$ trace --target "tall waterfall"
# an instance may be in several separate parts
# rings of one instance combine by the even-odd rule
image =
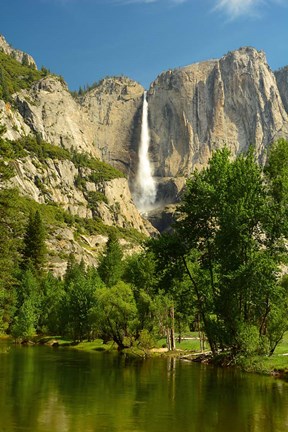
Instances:
[[[135,199],[136,205],[140,211],[144,212],[148,211],[152,209],[156,199],[156,185],[152,175],[151,167],[149,159],[149,152],[150,137],[148,119],[148,104],[145,90],[143,97],[142,123],[141,132],[141,137],[138,154],[138,169],[136,179],[135,195]]]

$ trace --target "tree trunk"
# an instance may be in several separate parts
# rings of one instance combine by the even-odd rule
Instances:
[[[166,340],[168,351],[171,351],[171,335],[169,327],[167,327],[166,332]]]
[[[195,291],[197,297],[198,303],[199,312],[201,316],[205,331],[207,339],[214,357],[217,353],[217,348],[216,344],[209,333],[208,329],[208,325],[205,312],[204,312],[202,304],[203,301],[200,295],[197,284],[192,276],[192,275],[189,269],[186,261],[184,256],[183,255],[182,259],[187,273],[189,278],[191,281]]]
[[[174,322],[174,305],[170,307],[169,314],[171,319],[170,336],[171,346],[171,350],[175,350],[176,348],[175,339]]]

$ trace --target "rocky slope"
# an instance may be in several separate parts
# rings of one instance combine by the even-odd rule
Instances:
[[[45,205],[44,215],[50,212],[53,216],[53,222],[49,222],[47,227],[49,234],[47,243],[50,254],[49,258],[50,268],[54,273],[60,275],[64,273],[68,257],[72,252],[78,261],[82,259],[88,264],[97,265],[98,255],[102,252],[110,231],[110,227],[117,227],[123,246],[127,254],[138,249],[136,231],[146,236],[154,232],[153,227],[141,217],[133,202],[127,181],[124,177],[100,179],[94,177],[98,171],[64,158],[39,158],[30,153],[31,155],[4,162],[12,167],[13,173],[9,179],[3,180],[0,184],[0,189],[17,189],[23,197],[28,198],[38,205]]]
[[[140,84],[125,77],[106,78],[83,95],[72,96],[63,79],[49,74],[25,89],[14,94],[12,104],[0,99],[0,124],[6,126],[5,137],[11,140],[32,134],[45,141],[61,148],[86,153],[108,163],[121,170],[128,178],[120,178],[94,183],[90,180],[91,174],[90,169],[77,166],[70,160],[48,160],[44,163],[37,161],[33,155],[13,162],[17,174],[9,180],[9,184],[18,188],[21,193],[40,203],[54,203],[72,215],[83,218],[100,219],[108,226],[117,226],[124,229],[133,228],[145,234],[153,232],[152,227],[141,217],[131,198],[138,162],[137,156],[141,126],[141,115],[144,89]],[[254,145],[260,162],[264,162],[267,148],[278,137],[288,137],[288,69],[284,68],[274,74],[268,66],[264,53],[248,47],[229,53],[220,59],[195,64],[161,73],[148,90],[149,120],[151,138],[150,157],[158,186],[157,202],[160,207],[178,200],[188,175],[196,168],[205,166],[214,149],[227,146],[233,155],[246,150],[250,144]],[[77,243],[72,230],[65,227],[58,235],[65,250],[75,250],[80,257],[84,246],[86,259],[96,260],[96,245],[103,245],[103,238],[97,240],[97,235],[78,237],[81,241]],[[0,50],[32,68],[36,67],[33,58],[9,46],[4,38],[0,36]],[[158,227],[169,225],[171,207],[166,218],[162,210],[152,214],[153,223]],[[157,214],[161,214],[164,225],[159,222]],[[53,239],[55,247],[61,243]]]
[[[33,84],[30,90],[23,90],[15,95],[14,99],[17,110],[20,114],[24,123],[23,127],[28,128],[30,132],[38,134],[43,140],[67,149],[76,148],[80,151],[85,151],[95,156],[99,156],[99,152],[94,144],[94,134],[90,127],[90,123],[86,115],[82,112],[81,108],[71,95],[64,81],[58,77],[52,76],[48,76]]]

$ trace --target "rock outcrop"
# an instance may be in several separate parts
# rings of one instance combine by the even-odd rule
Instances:
[[[104,79],[99,85],[88,92],[84,96],[73,98],[64,81],[57,76],[48,76],[35,83],[30,90],[23,90],[15,95],[15,104],[23,120],[6,118],[7,131],[14,130],[13,138],[17,138],[17,130],[22,130],[26,133],[30,131],[40,135],[43,140],[68,149],[75,148],[80,151],[89,153],[112,165],[127,174],[135,163],[137,155],[138,134],[141,120],[140,113],[144,88],[137,83],[125,77],[111,78]],[[133,164],[130,158],[134,158]]]
[[[1,51],[10,56],[19,62],[23,64],[31,66],[37,69],[36,63],[32,56],[20,50],[14,48],[8,44],[8,43],[4,37],[4,36],[0,35],[0,51]]]
[[[133,202],[127,180],[126,178],[118,178],[97,183],[89,182],[85,182],[85,186],[81,186],[77,187],[75,180],[81,176],[89,177],[92,172],[90,168],[77,168],[70,160],[58,160],[46,159],[44,164],[36,158],[29,157],[14,161],[13,164],[15,175],[8,181],[1,184],[1,188],[16,188],[24,195],[41,204],[50,203],[58,205],[66,211],[81,218],[91,218],[95,215],[100,218],[104,224],[110,226],[114,225],[123,228],[132,228],[148,236],[150,231],[153,232],[153,228],[141,217]],[[93,201],[93,209],[89,199],[92,193],[98,194],[97,199]]]

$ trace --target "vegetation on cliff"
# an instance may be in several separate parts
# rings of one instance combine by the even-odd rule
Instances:
[[[26,89],[30,87],[32,83],[39,80],[48,74],[49,72],[47,69],[43,68],[39,71],[27,63],[24,55],[22,64],[12,57],[0,51],[0,98],[6,102],[13,102],[12,96],[14,93],[22,89]]]

